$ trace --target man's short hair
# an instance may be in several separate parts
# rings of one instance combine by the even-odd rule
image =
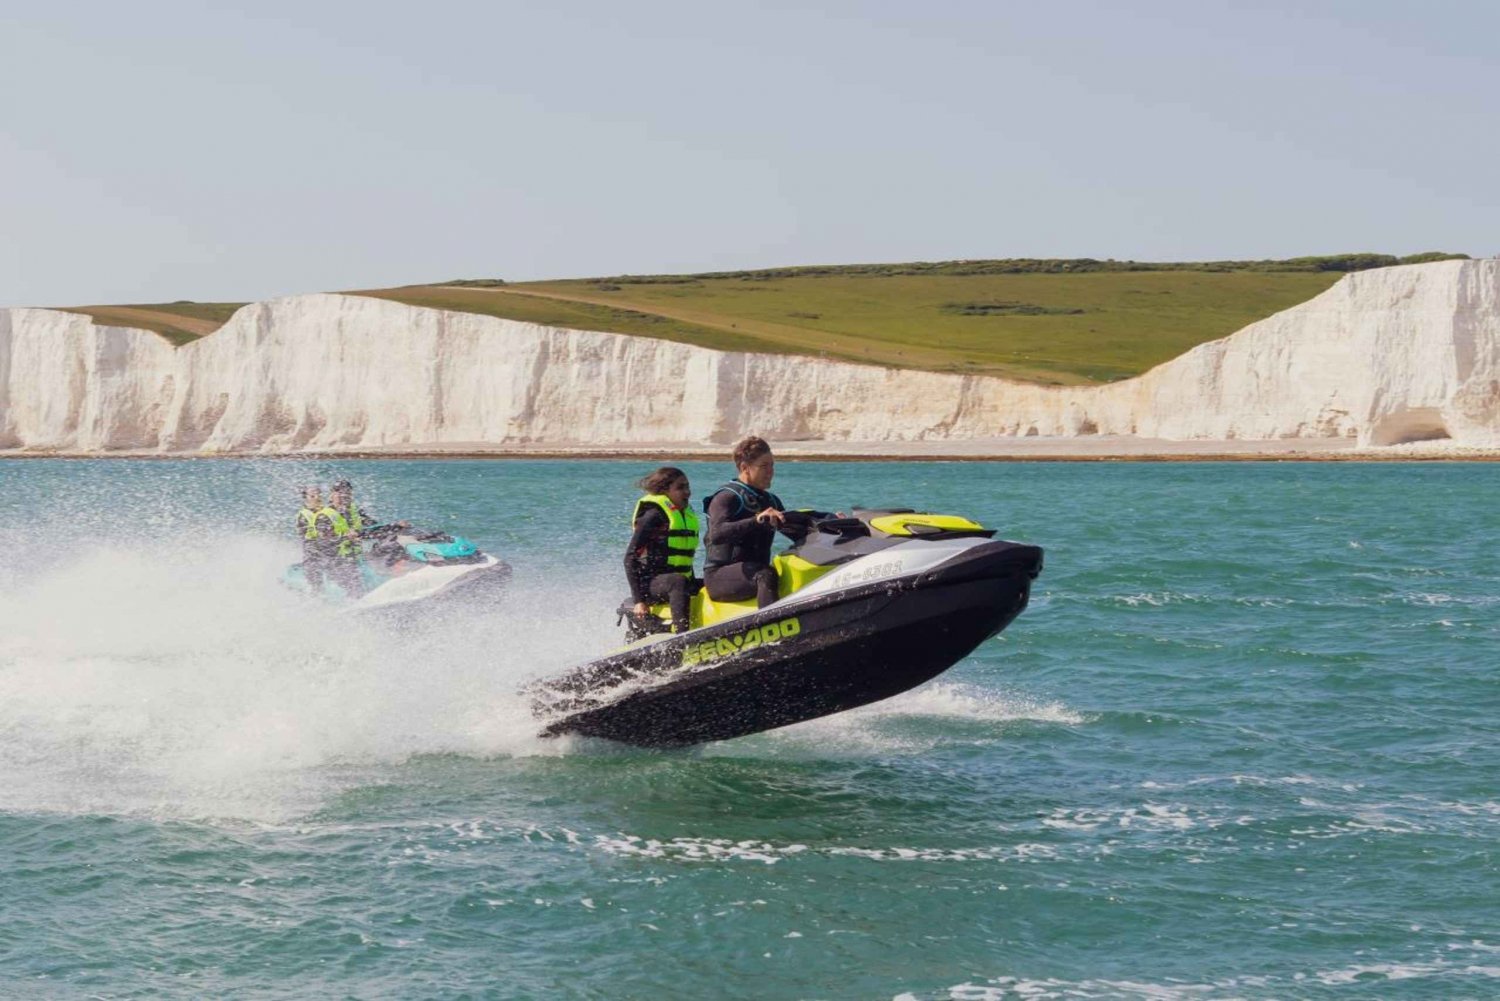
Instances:
[[[771,453],[771,447],[763,438],[752,435],[744,438],[735,445],[732,454],[733,461],[737,466],[753,463],[762,457]]]

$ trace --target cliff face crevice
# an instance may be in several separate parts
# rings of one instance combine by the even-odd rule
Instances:
[[[796,356],[726,353],[660,340],[553,328],[462,313],[447,313],[358,296],[310,295],[248,305],[213,335],[176,349],[147,331],[95,325],[85,316],[41,309],[0,309],[0,448],[86,452],[139,449],[186,453],[515,443],[600,446],[680,442],[725,443],[750,430],[777,438],[870,442],[977,439],[1010,436],[1134,435],[1165,439],[1354,438],[1366,446],[1448,438],[1460,445],[1500,448],[1500,260],[1438,262],[1352,274],[1318,297],[1186,353],[1136,378],[1097,387],[1048,387],[987,377],[898,370]]]

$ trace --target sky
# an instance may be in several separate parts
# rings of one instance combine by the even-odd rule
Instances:
[[[1015,257],[1086,257],[1149,260],[1257,259],[1352,251],[1500,254],[1500,5],[1493,2],[1113,2],[617,3],[157,2],[0,5],[0,306],[251,300],[291,294],[482,277],[512,280],[740,269],[783,265]]]

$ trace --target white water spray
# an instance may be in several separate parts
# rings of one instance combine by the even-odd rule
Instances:
[[[278,576],[298,552],[292,544],[251,537],[212,538],[199,547],[119,541],[66,545],[43,529],[8,557],[0,606],[0,810],[279,818],[314,809],[346,785],[345,771],[399,764],[415,755],[451,753],[480,757],[558,752],[556,742],[540,741],[520,686],[529,678],[592,656],[612,639],[612,619],[591,615],[589,626],[566,620],[569,608],[609,606],[609,597],[534,584],[511,590],[493,609],[453,609],[401,627],[337,612],[282,588]]]

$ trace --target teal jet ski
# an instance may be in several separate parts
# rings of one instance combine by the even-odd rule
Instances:
[[[318,596],[351,611],[391,610],[464,600],[496,598],[511,575],[511,567],[493,555],[482,551],[469,539],[442,532],[428,531],[404,524],[375,526],[361,531],[358,564],[360,594],[351,596],[325,568]],[[287,567],[282,581],[294,590],[309,592],[310,585],[301,562]]]

